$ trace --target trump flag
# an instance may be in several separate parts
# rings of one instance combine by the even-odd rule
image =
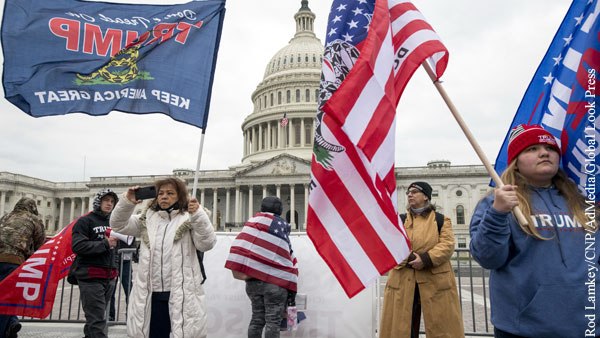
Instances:
[[[76,219],[44,244],[30,257],[6,278],[0,282],[0,290],[4,290],[0,295],[0,314],[24,316],[39,318],[46,318],[52,310],[59,281],[67,275],[75,256],[71,248],[72,228],[78,219]]]
[[[225,7],[225,0],[192,1],[186,4],[170,5],[140,5],[70,0],[6,0],[1,32],[4,58],[3,84],[7,100],[31,116],[37,117],[80,112],[92,115],[105,115],[114,110],[138,114],[163,113],[179,121],[205,129],[209,109],[211,90]]]
[[[352,297],[406,258],[410,251],[410,243],[398,215],[395,170],[395,136],[396,106],[407,83],[418,67],[426,60],[431,63],[438,77],[443,74],[448,60],[448,53],[435,32],[412,3],[405,0],[334,0],[329,17],[322,70],[319,106],[317,114],[307,222],[307,232],[318,251],[340,283],[348,297]]]
[[[509,132],[518,124],[539,124],[552,133],[559,141],[562,153],[562,168],[578,186],[580,191],[589,200],[596,203],[600,201],[598,190],[600,186],[596,180],[599,170],[599,162],[597,158],[600,151],[598,145],[600,138],[598,116],[596,105],[598,72],[600,71],[600,1],[574,0],[571,6],[533,78],[523,98],[510,127]],[[500,174],[507,168],[507,150],[509,138],[507,134],[495,163],[495,170]]]

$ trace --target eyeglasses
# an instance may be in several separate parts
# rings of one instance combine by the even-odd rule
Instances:
[[[406,195],[413,194],[413,195],[421,192],[420,190],[416,189],[411,189],[406,191]]]

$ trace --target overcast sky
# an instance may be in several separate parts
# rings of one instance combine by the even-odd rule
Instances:
[[[525,90],[571,3],[567,0],[503,1],[474,0],[438,1],[414,0],[415,4],[438,33],[450,52],[449,65],[443,78],[444,86],[489,159],[493,162]],[[32,118],[2,98],[0,105],[0,171],[8,171],[53,181],[79,181],[94,176],[116,176],[170,174],[174,168],[195,169],[201,130],[173,120],[162,114],[137,115],[114,112],[101,118],[75,114],[52,117]],[[287,45],[295,32],[294,15],[300,7],[300,0],[228,0],[218,59],[201,169],[224,169],[241,162],[243,137],[240,124],[253,108],[250,96],[262,79],[266,64],[277,51]],[[430,160],[450,160],[454,165],[481,163],[424,71],[417,71],[403,94],[398,107],[396,157],[396,166],[424,166]],[[311,0],[308,5],[316,15],[316,34],[323,42],[331,0]],[[130,3],[164,3],[172,1],[141,0]]]

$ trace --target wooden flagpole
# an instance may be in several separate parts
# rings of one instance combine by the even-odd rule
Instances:
[[[202,133],[201,135],[199,149],[198,153],[197,164],[194,177],[193,188],[192,193],[192,197],[196,198],[196,193],[198,180],[199,172],[200,167],[204,141],[205,133],[205,129],[202,129]]]
[[[438,80],[436,75],[426,60],[422,65],[445,102],[465,135],[491,177],[497,186],[500,187],[505,186],[492,166],[464,121],[447,94],[440,81]],[[515,205],[513,212],[519,223],[523,226],[527,226],[529,223],[519,207]]]

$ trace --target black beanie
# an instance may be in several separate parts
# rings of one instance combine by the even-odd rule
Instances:
[[[273,213],[277,215],[281,215],[282,209],[282,204],[281,200],[277,197],[273,196],[269,196],[264,198],[261,203],[261,212],[269,212]]]
[[[431,201],[432,195],[432,187],[427,183],[422,181],[419,181],[411,183],[408,189],[412,188],[416,188],[427,196],[429,201]]]

